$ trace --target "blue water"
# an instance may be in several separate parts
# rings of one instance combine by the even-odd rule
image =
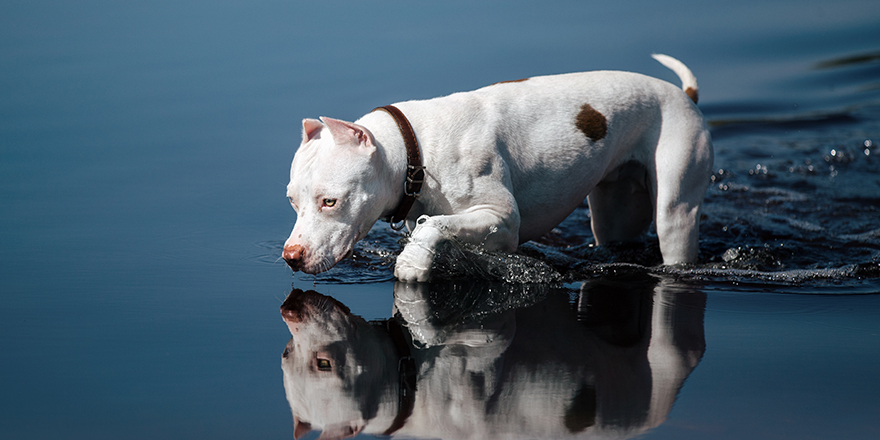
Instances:
[[[277,257],[295,219],[283,193],[304,117],[330,116],[351,121],[376,106],[407,99],[427,98],[534,75],[601,69],[633,70],[675,82],[675,76],[650,58],[651,52],[667,53],[684,61],[700,80],[700,106],[711,125],[716,148],[715,179],[706,199],[699,265],[678,270],[659,269],[653,240],[621,247],[593,248],[584,206],[546,240],[526,246],[518,256],[485,255],[476,250],[460,249],[469,264],[448,266],[449,274],[500,278],[528,268],[528,282],[557,283],[576,292],[585,281],[621,276],[655,277],[705,296],[705,353],[682,387],[666,422],[646,435],[650,438],[880,438],[880,357],[880,146],[880,4],[874,1],[618,2],[450,2],[422,4],[391,2],[152,2],[148,3],[7,1],[0,5],[0,370],[0,438],[291,438],[291,413],[281,385],[280,354],[290,335],[277,310],[293,286],[331,295],[368,320],[391,317],[393,290],[390,267],[398,238],[380,223],[350,262],[318,277],[295,274]]]

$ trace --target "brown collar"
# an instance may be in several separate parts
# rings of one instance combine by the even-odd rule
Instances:
[[[422,164],[419,145],[412,127],[407,119],[399,109],[392,105],[387,105],[373,109],[385,111],[391,115],[397,124],[405,143],[407,159],[406,181],[404,183],[404,195],[395,212],[386,219],[391,225],[392,229],[399,230],[403,228],[403,223],[414,203],[420,194],[422,185],[425,180],[425,168]],[[400,223],[399,227],[394,225]]]

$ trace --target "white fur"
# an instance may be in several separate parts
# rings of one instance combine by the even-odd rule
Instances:
[[[523,241],[538,238],[556,226],[589,196],[593,229],[597,244],[636,238],[654,220],[665,265],[688,263],[697,259],[700,207],[711,173],[713,154],[709,132],[698,108],[681,89],[667,82],[630,72],[599,71],[530,78],[524,81],[504,83],[434,99],[394,104],[409,118],[419,142],[427,176],[422,192],[407,219],[412,238],[398,257],[394,273],[401,281],[428,281],[436,246],[449,235],[491,250],[513,251]],[[303,142],[293,160],[287,194],[299,216],[282,255],[294,270],[315,273],[328,269],[350,253],[355,242],[363,238],[376,220],[392,214],[402,197],[406,160],[403,140],[393,119],[386,112],[372,112],[352,123],[327,118],[303,121]],[[602,139],[590,139],[574,125],[583,104],[588,104],[607,119],[607,133]],[[685,65],[667,56],[654,56],[682,77],[685,87],[696,89],[696,81]]]

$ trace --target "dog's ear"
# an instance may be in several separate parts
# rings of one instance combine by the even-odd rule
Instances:
[[[352,123],[325,117],[320,118],[330,131],[337,145],[349,145],[363,147],[371,149],[374,148],[371,135],[365,127]]]
[[[320,129],[324,127],[324,125],[321,121],[314,119],[307,119],[309,118],[303,120],[303,134],[302,132],[303,143],[307,142],[317,137],[320,131]]]

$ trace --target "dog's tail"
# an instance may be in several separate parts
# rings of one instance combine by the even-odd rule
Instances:
[[[669,56],[661,54],[652,54],[653,58],[674,72],[682,81],[682,88],[686,94],[690,97],[693,102],[697,104],[698,98],[698,87],[696,78],[687,66],[679,60]]]

